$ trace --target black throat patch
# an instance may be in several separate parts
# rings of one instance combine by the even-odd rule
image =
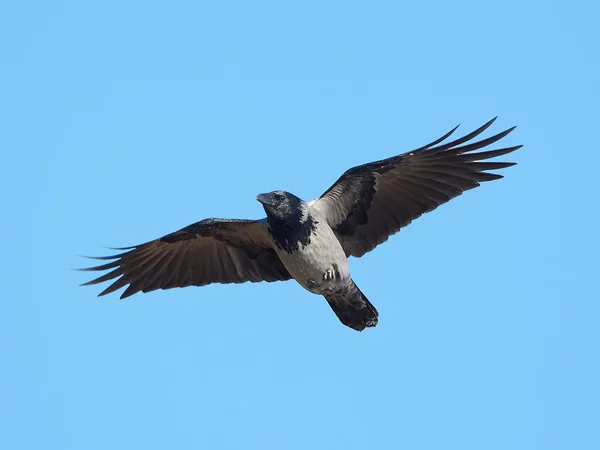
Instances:
[[[318,222],[308,215],[306,219],[302,222],[302,211],[298,209],[287,214],[282,218],[274,217],[267,214],[267,221],[269,225],[269,232],[273,238],[275,244],[279,249],[288,253],[292,253],[299,250],[299,243],[306,247],[310,242],[311,236],[316,229]]]

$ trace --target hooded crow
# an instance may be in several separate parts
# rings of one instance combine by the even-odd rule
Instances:
[[[160,238],[140,245],[118,249],[122,253],[93,259],[105,260],[105,264],[81,270],[109,272],[85,284],[91,285],[114,280],[100,295],[105,295],[126,286],[121,299],[140,292],[216,283],[269,282],[294,279],[309,292],[323,296],[343,324],[359,331],[378,324],[378,312],[353,281],[347,262],[349,256],[361,257],[417,218],[484,182],[499,179],[503,176],[488,171],[506,168],[515,164],[510,162],[484,161],[516,151],[521,145],[492,150],[479,151],[508,135],[515,127],[485,139],[473,141],[494,122],[495,118],[478,129],[458,139],[444,143],[458,127],[428,145],[400,155],[348,169],[320,198],[307,202],[288,192],[278,191],[258,195],[257,199],[264,207],[266,218],[255,220],[206,219]]]

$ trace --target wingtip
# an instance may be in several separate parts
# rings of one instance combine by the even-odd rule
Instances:
[[[494,123],[498,118],[498,116],[495,116],[479,128],[480,131],[482,132],[486,130],[494,124]]]
[[[493,125],[498,118],[498,116],[495,116],[482,126],[486,129]]]
[[[80,254],[75,255],[82,258],[97,260],[102,260],[104,258],[109,258],[107,257],[99,257],[86,255]]]
[[[88,259],[103,261],[108,260],[112,260],[117,259],[122,256],[122,254],[119,254],[115,255],[101,256],[97,256],[77,255],[79,256]]]
[[[117,289],[113,288],[114,282],[112,285],[111,283],[108,287],[98,294],[98,297],[101,297],[106,295],[112,292]]]
[[[135,293],[136,292],[129,292],[126,290],[130,288],[128,288],[120,295],[119,299],[122,300],[123,300],[129,297]]]
[[[432,147],[437,145],[449,138],[460,126],[460,124],[459,124],[455,126],[455,127],[439,138],[428,144],[416,149],[408,153],[413,153],[418,152],[425,151],[431,148]]]
[[[72,270],[75,270],[81,272],[88,272],[97,270],[96,267],[86,267],[82,268],[77,268]]]
[[[132,250],[140,246],[141,245],[133,245],[135,246],[121,247],[104,247],[111,250],[119,251],[123,251]]]
[[[497,120],[499,116],[494,116],[494,117],[487,121],[481,128],[487,129],[489,127]],[[458,124],[457,126],[450,131],[450,133],[452,133],[457,130],[460,126],[462,124]]]

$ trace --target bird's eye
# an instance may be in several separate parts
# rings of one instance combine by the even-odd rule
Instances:
[[[275,199],[278,201],[282,201],[284,200],[284,196],[281,194],[275,194]]]

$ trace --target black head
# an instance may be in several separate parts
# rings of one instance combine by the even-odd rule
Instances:
[[[269,193],[259,194],[256,198],[263,206],[268,216],[279,218],[283,218],[290,215],[295,215],[301,211],[302,201],[301,199],[290,193],[285,191],[274,191]]]
[[[281,249],[290,253],[299,249],[299,244],[308,245],[310,242],[311,235],[315,230],[316,223],[304,207],[304,203],[301,199],[290,193],[283,191],[275,191],[273,192],[257,195],[257,199],[263,206],[267,215],[267,220],[269,227],[269,231],[274,240],[275,244]]]

